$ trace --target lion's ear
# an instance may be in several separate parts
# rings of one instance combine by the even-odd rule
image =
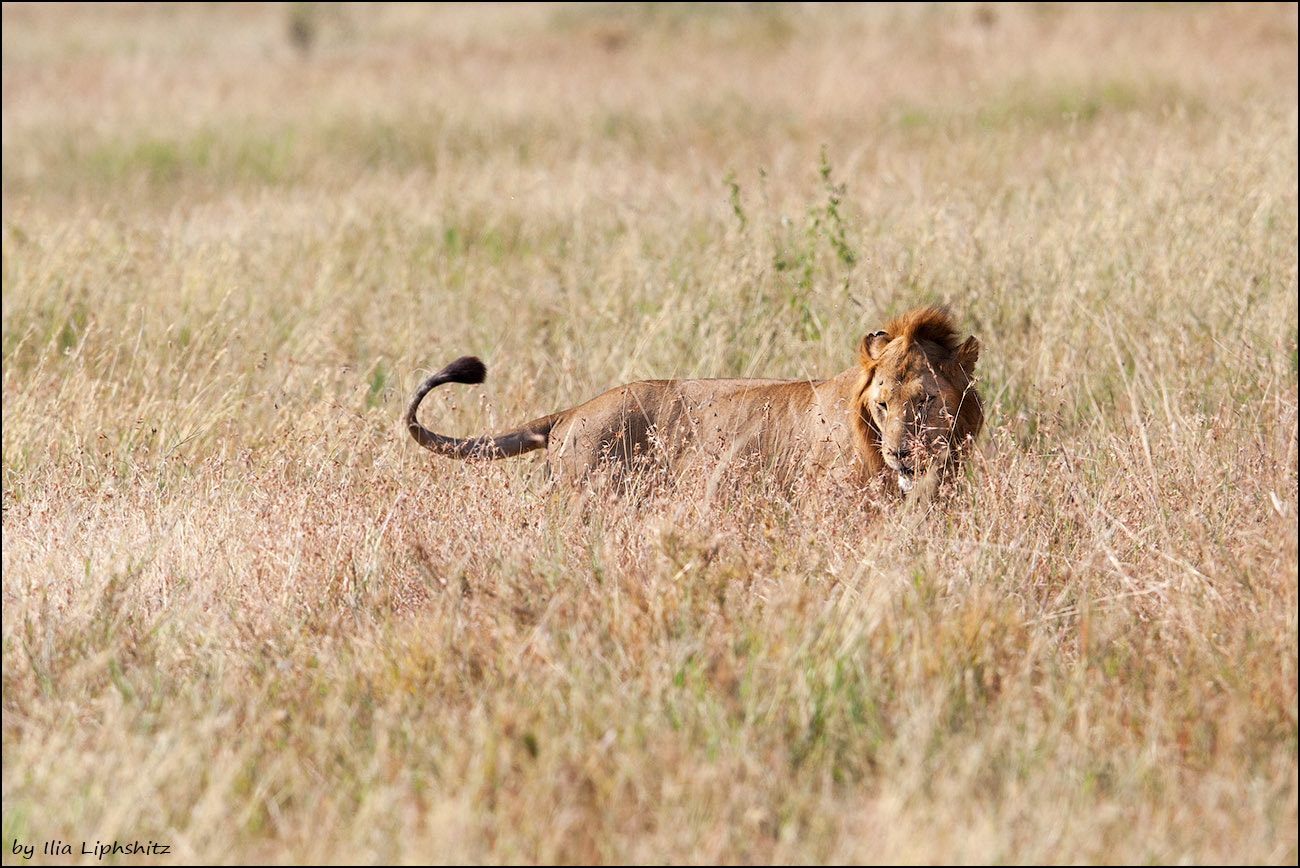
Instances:
[[[954,355],[954,360],[968,376],[972,374],[979,356],[980,348],[980,341],[972,335],[961,345],[957,349]]]
[[[859,352],[864,362],[868,360],[877,361],[891,339],[885,331],[877,331],[863,337],[860,345]]]

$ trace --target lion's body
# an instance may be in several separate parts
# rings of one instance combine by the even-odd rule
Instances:
[[[560,415],[550,433],[548,451],[553,472],[561,479],[576,480],[589,468],[611,459],[626,464],[648,459],[675,468],[700,459],[710,464],[754,462],[785,476],[801,469],[853,473],[853,417],[851,392],[857,372],[851,370],[831,380],[815,382],[749,379],[694,379],[643,381],[616,388]]]
[[[430,432],[416,421],[417,406],[430,389],[445,382],[480,383],[486,371],[477,359],[461,358],[426,381],[417,392],[405,417],[411,435],[423,446],[448,457],[483,459],[509,457],[544,447],[553,480],[577,483],[599,468],[633,468],[650,465],[675,469],[700,461],[713,465],[743,463],[771,471],[784,480],[808,474],[861,483],[883,473],[896,473],[901,487],[909,490],[915,474],[954,463],[964,442],[978,433],[983,418],[970,379],[979,344],[972,338],[957,348],[950,318],[943,310],[928,308],[895,319],[885,330],[863,338],[858,365],[826,380],[714,379],[650,380],[619,386],[573,408],[538,419],[500,437],[452,438]]]

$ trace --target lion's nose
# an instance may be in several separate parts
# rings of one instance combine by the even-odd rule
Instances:
[[[908,457],[910,449],[906,445],[902,445],[895,448],[890,448],[887,450],[889,455],[900,462],[904,459]]]

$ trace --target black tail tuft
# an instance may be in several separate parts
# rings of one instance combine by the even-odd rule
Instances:
[[[466,356],[457,359],[446,366],[436,377],[443,382],[452,382],[466,384],[479,384],[484,382],[486,375],[486,367],[478,357]]]

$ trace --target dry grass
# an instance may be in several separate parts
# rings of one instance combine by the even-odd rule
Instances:
[[[17,864],[12,844],[48,841],[163,841],[176,862],[1297,862],[1297,19],[1295,6],[765,6],[3,6],[3,854]],[[682,486],[640,498],[570,500],[546,495],[536,461],[469,467],[422,454],[395,424],[422,375],[464,352],[488,359],[489,383],[435,392],[425,417],[456,433],[508,426],[641,376],[827,375],[849,365],[855,340],[893,312],[946,301],[982,341],[989,428],[968,474],[930,509],[882,509],[835,492]]]

